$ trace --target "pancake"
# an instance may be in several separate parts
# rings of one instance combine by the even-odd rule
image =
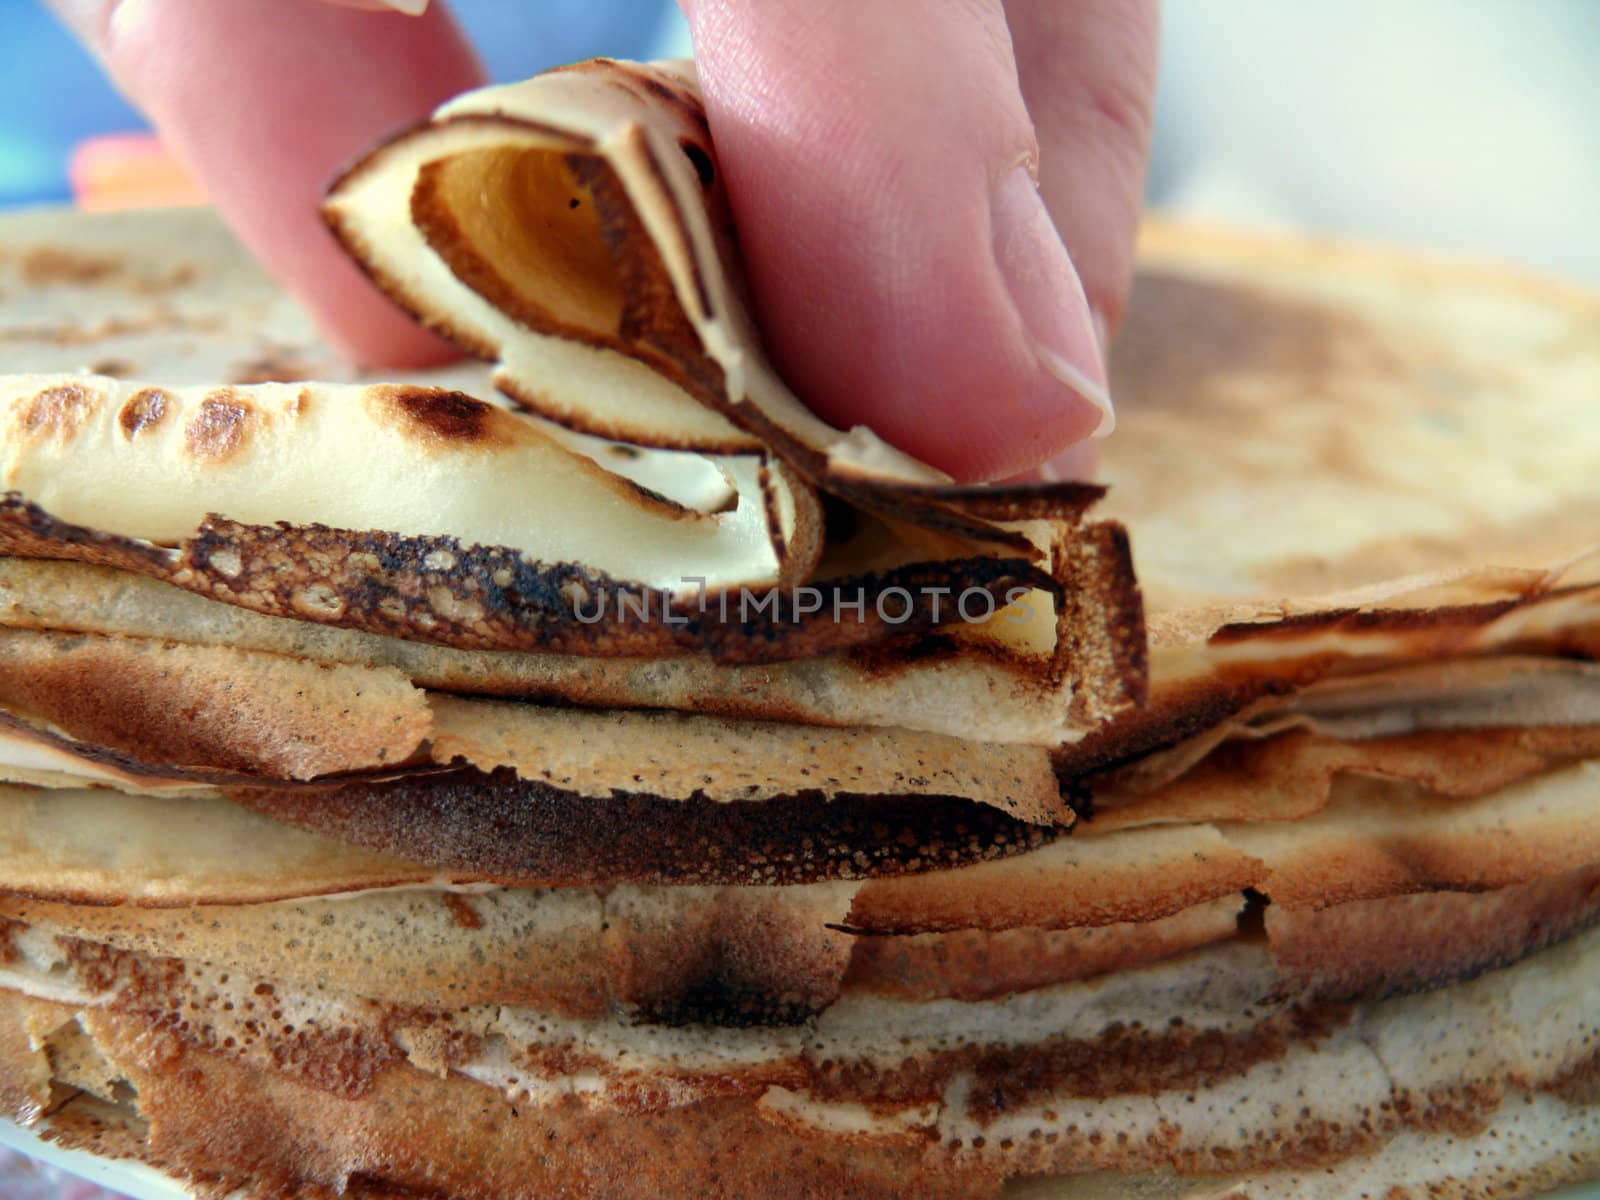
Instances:
[[[1135,702],[1143,686],[1143,629],[1124,539],[1115,528],[1082,520],[1099,489],[1075,486],[967,498],[973,536],[871,516],[831,499],[826,532],[816,492],[779,462],[663,451],[594,438],[504,411],[482,369],[454,368],[397,379],[355,383],[205,211],[82,216],[41,212],[6,217],[0,291],[22,303],[0,302],[0,365],[7,374],[0,455],[7,464],[7,498],[0,502],[0,548],[19,558],[29,604],[48,604],[54,579],[67,611],[41,614],[45,627],[211,641],[365,665],[396,665],[429,686],[613,707],[661,707],[838,725],[904,725],[908,713],[935,732],[1052,746]],[[561,491],[569,529],[507,519],[503,497],[522,486],[492,483],[494,471]],[[656,579],[633,559],[617,576],[579,554],[597,520],[626,545],[658,555]],[[369,441],[389,470],[389,487],[319,486],[316,501],[261,483],[286,462],[305,480],[367,479],[378,460],[355,449]],[[133,503],[112,507],[93,479],[169,470],[187,485],[138,489]],[[450,510],[421,511],[409,481],[445,474]],[[213,608],[159,587],[130,592],[136,574],[221,601]],[[140,415],[139,397],[161,396],[162,420]],[[207,310],[225,307],[252,319],[212,320]],[[112,575],[66,568],[77,563],[112,566]],[[104,366],[115,378],[78,374],[84,364]],[[529,510],[555,510],[530,493]],[[316,380],[293,369],[317,364]]]
[[[197,962],[143,958],[14,929],[6,973],[6,1093],[51,1108],[51,1082],[118,1105],[144,1127],[146,1153],[165,1162],[251,1180],[268,1194],[299,1181],[337,1188],[352,1177],[386,1188],[449,1185],[457,1195],[538,1195],[543,1175],[509,1183],[509,1171],[528,1168],[519,1124],[539,1133],[541,1160],[570,1195],[602,1194],[618,1180],[594,1169],[593,1147],[631,1130],[640,1144],[665,1135],[708,1151],[721,1132],[758,1131],[806,1170],[773,1195],[894,1194],[892,1181],[927,1179],[950,1195],[995,1196],[1002,1173],[1050,1170],[1245,1174],[1233,1185],[1254,1196],[1255,1171],[1317,1170],[1341,1176],[1386,1169],[1402,1180],[1431,1161],[1404,1151],[1537,1117],[1528,1135],[1554,1138],[1585,1111],[1596,1015],[1584,1002],[1597,939],[1588,933],[1486,974],[1407,995],[1330,1006],[1280,986],[1270,959],[1247,941],[995,1001],[911,1002],[847,995],[804,1028],[766,1026],[718,1033],[567,1019],[502,1006],[433,1014],[241,979]],[[670,1157],[650,1165],[628,1157],[631,1185],[730,1196],[742,1177]],[[248,1139],[200,1112],[198,1087],[263,1126]],[[471,1135],[471,1167],[445,1146]],[[1181,1027],[1148,1018],[1177,1009],[1187,1014]],[[843,1184],[824,1163],[852,1163]],[[403,1127],[415,1142],[402,1152],[392,1135]],[[874,1162],[888,1161],[888,1175],[873,1184]]]
[[[1594,1110],[1600,848],[1591,811],[1599,779],[1600,443],[1584,418],[1600,378],[1600,301],[1553,285],[1403,255],[1151,224],[1114,373],[1121,427],[1105,448],[1109,486],[959,488],[860,430],[833,430],[806,412],[769,366],[748,310],[723,187],[690,70],[600,61],[460,98],[359,160],[334,186],[325,215],[351,254],[403,305],[492,365],[366,380],[336,362],[203,214],[13,218],[0,275],[0,551],[0,1103],[52,1138],[153,1164],[205,1196],[698,1197],[1520,1194],[1600,1171]],[[742,591],[768,599],[754,616],[719,604]],[[829,602],[859,596],[868,619],[842,620]],[[904,591],[904,621],[877,611]]]

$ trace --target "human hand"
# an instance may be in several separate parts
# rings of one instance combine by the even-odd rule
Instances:
[[[1125,298],[1148,144],[1157,30],[1155,0],[959,0],[916,6],[843,0],[685,0],[713,131],[767,341],[784,376],[815,410],[839,426],[867,423],[892,442],[964,479],[1009,477],[1053,460],[1067,474],[1085,469],[1084,439],[1101,424],[1105,403],[1104,331],[1114,328]],[[229,223],[344,349],[370,365],[417,365],[449,353],[379,296],[333,245],[316,212],[324,185],[341,165],[377,138],[423,117],[443,99],[484,82],[480,65],[442,3],[415,17],[306,0],[51,0],[197,176]],[[416,10],[417,0],[362,0],[360,7]]]

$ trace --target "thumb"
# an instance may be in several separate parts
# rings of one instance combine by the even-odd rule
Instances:
[[[893,443],[963,479],[998,478],[1029,469],[1096,430],[1109,410],[1103,365],[1082,284],[1035,185],[1037,149],[1000,0],[920,5],[911,21],[904,6],[841,0],[685,0],[708,110],[763,328],[781,371],[814,410],[837,425],[868,424]]]

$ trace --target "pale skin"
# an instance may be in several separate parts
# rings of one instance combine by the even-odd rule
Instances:
[[[965,480],[1085,475],[1095,461],[1089,435],[1102,426],[1106,387],[1103,347],[1125,307],[1148,148],[1157,45],[1157,0],[685,0],[709,116],[767,342],[790,384],[818,412],[839,426],[867,423],[898,445]],[[397,312],[342,257],[316,216],[322,190],[337,169],[374,140],[424,117],[439,101],[484,82],[481,66],[441,0],[416,17],[386,10],[382,0],[49,0],[194,172],[228,222],[350,355],[372,366],[410,366],[446,359],[449,350]]]

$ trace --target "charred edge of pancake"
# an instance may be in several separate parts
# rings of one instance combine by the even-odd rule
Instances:
[[[1296,638],[1312,632],[1346,632],[1363,633],[1460,628],[1475,628],[1528,604],[1583,590],[1576,586],[1482,603],[1421,608],[1350,607],[1313,612],[1290,614],[1264,621],[1236,622],[1220,626],[1208,638],[1208,644],[1220,646],[1261,639]]]
[[[1058,629],[1056,661],[1059,672],[1074,669],[1082,684],[1074,700],[1076,723],[1084,727],[1100,725],[1108,715],[1143,707],[1149,699],[1149,651],[1142,593],[1136,578],[1129,534],[1121,524],[1103,521],[1087,527],[1058,553],[1069,558],[1060,564],[1056,574],[1065,580]]]
[[[1095,802],[1093,789],[1085,779],[1062,770],[1059,764],[1054,764],[1056,778],[1063,802],[1072,811],[1075,821],[1092,822],[1095,814]]]
[[[670,610],[668,593],[631,584],[571,563],[548,565],[529,562],[512,548],[463,547],[456,539],[345,531],[322,526],[255,526],[211,516],[176,551],[62,522],[11,492],[0,500],[0,553],[82,561],[143,573],[215,600],[267,614],[471,650],[531,650],[578,655],[654,656],[705,652],[724,663],[757,663],[809,657],[934,628],[935,586],[988,590],[1000,608],[1010,588],[1040,588],[1059,596],[1061,586],[1027,560],[980,557],[919,564],[814,585],[822,600],[818,611],[798,614],[793,594],[779,591],[762,611],[729,597],[726,620],[715,596],[700,614],[697,603]],[[897,588],[909,594],[914,604],[905,621],[889,622],[877,611],[877,599]],[[894,596],[885,611],[899,617],[901,600]],[[854,619],[858,590],[864,601],[862,621]],[[833,620],[837,610],[851,619]]]
[[[1105,485],[1080,482],[1035,482],[1031,483],[972,485],[952,485],[925,489],[928,495],[955,506],[962,511],[986,520],[1007,521],[1035,520],[1076,521],[1109,492]]]
[[[228,796],[254,812],[355,845],[394,854],[437,869],[478,874],[521,886],[600,886],[618,883],[777,885],[907,874],[959,866],[1039,849],[1065,832],[1055,827],[1028,825],[985,805],[951,797],[795,794],[748,803],[710,801],[699,793],[683,801],[618,790],[608,797],[592,797],[520,778],[509,768],[488,773],[468,768],[422,778],[283,789],[227,789]]]
[[[670,1000],[635,1006],[631,1012],[638,1024],[676,1028],[707,1026],[722,1028],[749,1028],[792,1027],[806,1024],[821,1014],[832,1002],[818,998],[810,1001],[739,986],[715,977],[697,982]]]
[[[1236,622],[1221,626],[1211,634],[1207,642],[1215,646],[1278,638],[1292,639],[1310,633],[1340,632],[1356,634],[1460,631],[1469,633],[1516,610],[1593,591],[1594,584],[1577,583],[1560,586],[1533,588],[1519,595],[1479,603],[1410,608],[1352,607],[1291,614],[1269,620]]]

